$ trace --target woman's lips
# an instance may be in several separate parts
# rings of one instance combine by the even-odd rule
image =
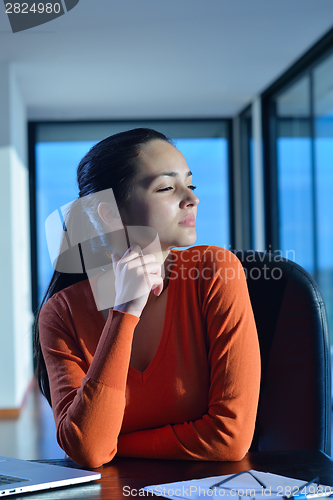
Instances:
[[[192,227],[196,226],[196,222],[194,216],[191,215],[186,217],[181,221],[179,223],[180,225],[184,225]]]

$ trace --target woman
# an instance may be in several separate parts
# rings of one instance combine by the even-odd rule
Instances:
[[[109,242],[115,280],[115,305],[99,310],[93,297],[105,295],[105,274],[97,275],[95,296],[88,280],[80,281],[80,275],[55,273],[37,320],[35,342],[39,366],[39,383],[53,408],[59,444],[74,461],[83,466],[96,467],[108,462],[115,456],[195,460],[241,460],[248,450],[253,436],[260,384],[260,359],[257,335],[246,283],[241,264],[231,252],[216,246],[203,245],[180,251],[174,248],[192,245],[196,239],[195,222],[198,200],[191,182],[192,176],[184,158],[163,134],[147,129],[136,129],[109,137],[92,148],[78,165],[79,199],[112,188],[124,228],[149,226],[157,231],[161,252],[144,254],[139,245],[133,245],[120,256]],[[94,208],[96,217],[105,228],[112,226],[110,206],[106,200]]]

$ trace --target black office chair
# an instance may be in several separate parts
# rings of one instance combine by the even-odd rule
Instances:
[[[256,426],[251,451],[267,451],[316,449],[331,455],[331,375],[330,346],[325,306],[317,284],[305,270],[293,262],[273,254],[250,251],[235,251],[235,253],[242,263],[247,277],[247,281],[258,332],[262,364],[262,378]]]

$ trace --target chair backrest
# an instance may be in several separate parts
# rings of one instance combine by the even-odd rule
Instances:
[[[262,361],[262,375],[260,395],[255,433],[250,451],[317,449],[331,455],[331,364],[327,317],[325,307],[318,285],[303,268],[291,261],[274,254],[249,250],[234,252],[242,263],[246,274],[249,292],[257,327]]]

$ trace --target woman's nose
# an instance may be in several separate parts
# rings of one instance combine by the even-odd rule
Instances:
[[[184,198],[183,202],[184,201],[186,205],[191,204],[195,206],[199,203],[200,200],[199,199],[195,194],[193,191],[192,191],[185,193],[188,195]]]

